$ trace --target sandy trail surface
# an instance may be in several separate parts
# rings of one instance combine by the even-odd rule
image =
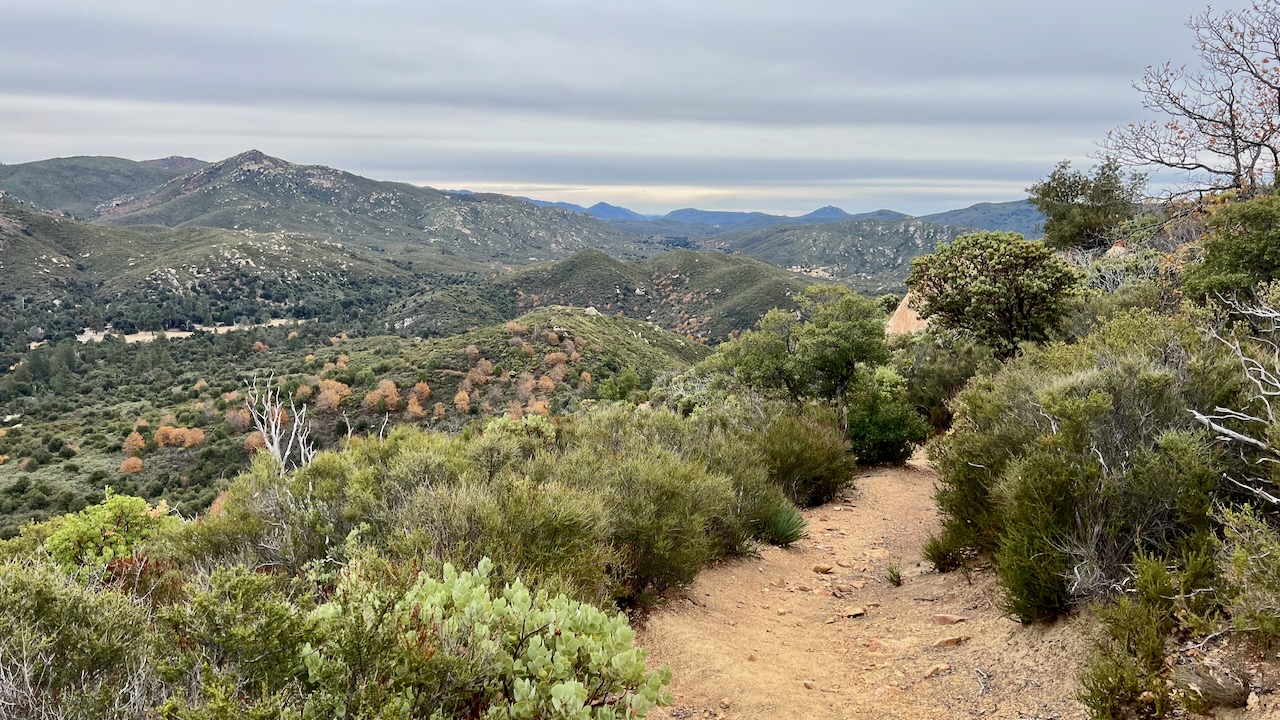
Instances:
[[[857,478],[856,488],[837,501],[809,512],[809,538],[788,549],[762,547],[760,557],[734,561],[705,570],[692,585],[653,614],[639,631],[639,643],[651,651],[654,665],[672,665],[674,705],[650,717],[801,718],[1084,718],[1076,699],[1076,676],[1090,649],[1079,620],[1026,627],[1001,615],[994,579],[988,570],[937,574],[921,558],[921,548],[939,521],[932,497],[937,475],[919,458],[903,468],[873,470]],[[901,586],[889,582],[890,567],[900,568]]]

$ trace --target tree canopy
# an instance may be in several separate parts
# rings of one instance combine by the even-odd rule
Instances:
[[[842,286],[822,285],[808,288],[799,300],[801,309],[794,313],[776,309],[770,311],[762,318],[759,330],[750,331],[721,348],[718,361],[732,368],[742,382],[758,389],[784,388],[793,399],[822,398],[840,402],[859,373],[867,367],[883,364],[890,357],[884,338],[884,314],[876,301],[861,296]]]
[[[1062,161],[1047,178],[1028,188],[1030,200],[1046,217],[1044,228],[1046,243],[1055,248],[1100,248],[1111,244],[1110,233],[1124,222],[1133,218],[1145,185],[1145,178],[1139,174],[1123,175],[1119,159],[1109,157],[1089,173],[1072,169],[1070,161]]]
[[[1078,286],[1078,275],[1042,241],[1029,241],[1017,233],[983,231],[960,236],[953,242],[940,245],[935,253],[918,257],[912,263],[911,275],[906,282],[916,296],[914,303],[921,316],[943,326],[967,331],[1002,357],[1014,355],[1020,342],[1045,340],[1067,312],[1067,301]]]

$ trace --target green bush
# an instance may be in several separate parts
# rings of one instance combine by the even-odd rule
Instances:
[[[497,718],[579,717],[583,718],[644,717],[651,708],[671,702],[664,689],[670,678],[670,670],[648,671],[645,652],[634,646],[634,634],[623,615],[609,616],[594,607],[540,591],[533,594],[518,581],[495,593],[490,589],[491,562],[482,559],[475,572],[458,573],[445,565],[441,579],[421,574],[402,590],[378,583],[379,567],[358,561],[340,574],[331,599],[310,615],[317,628],[313,642],[303,648],[302,657],[311,685],[320,689],[308,698],[308,710],[324,717],[393,718],[474,715]]]
[[[683,462],[668,452],[656,452],[647,457],[627,457],[613,460],[614,470],[606,475],[610,488],[610,538],[621,554],[621,582],[635,593],[657,591],[691,582],[702,566],[719,555],[724,549],[711,532],[716,525],[730,522],[734,494],[726,477],[709,474],[701,468]]]
[[[496,566],[500,577],[513,581],[518,578],[531,586],[602,604],[612,603],[617,593],[614,579],[609,572],[618,554],[611,543],[608,527],[609,517],[604,499],[598,494],[583,492],[553,480],[535,483],[522,478],[508,478],[492,484],[468,483],[453,486],[423,488],[406,509],[400,526],[401,537],[393,543],[393,553],[431,561],[428,566],[439,570],[445,563],[474,565],[485,556],[500,558]]]
[[[1050,338],[1067,313],[1070,298],[1080,289],[1077,273],[1042,241],[1028,241],[1019,233],[982,231],[959,236],[953,242],[940,244],[934,253],[916,257],[911,263],[912,271],[906,283],[915,296],[920,316],[940,328],[961,330],[970,334],[979,342],[992,348],[1000,358],[1013,357],[1022,343],[1044,341]]]
[[[889,368],[879,368],[871,381],[851,391],[846,409],[846,430],[854,453],[861,465],[902,464],[909,459],[916,448],[929,437],[929,427],[906,398],[905,381]]]
[[[936,571],[945,573],[960,567],[965,563],[965,550],[974,544],[966,538],[959,538],[949,525],[940,531],[930,535],[922,548],[922,558],[931,564]]]
[[[1225,582],[1225,602],[1230,612],[1233,624],[1236,628],[1255,632],[1273,644],[1280,640],[1280,564],[1274,560],[1280,556],[1280,531],[1256,512],[1247,507],[1237,510],[1224,508],[1220,516],[1225,538],[1218,561],[1219,571]]]
[[[114,494],[108,489],[106,498],[102,503],[89,507],[77,514],[68,516],[55,523],[56,530],[47,538],[46,547],[50,555],[64,570],[87,569],[100,569],[131,554],[139,544],[177,525],[180,520],[171,514],[163,502],[154,508],[141,498]]]
[[[933,551],[939,567],[955,564],[957,546],[966,544],[994,554],[1009,613],[1025,621],[1057,615],[1078,600],[1128,582],[1135,550],[1174,554],[1206,529],[1220,468],[1206,437],[1194,431],[1187,408],[1225,405],[1240,386],[1227,358],[1184,317],[1164,318],[1147,312],[1121,315],[1078,343],[1033,349],[992,376],[975,378],[955,400],[956,420],[951,432],[934,443],[929,451],[941,478],[937,499],[945,522]]]
[[[1096,607],[1095,611],[1101,626],[1096,648],[1080,678],[1081,690],[1078,696],[1094,720],[1129,720],[1134,717],[1158,718],[1167,716],[1175,707],[1164,673],[1165,665],[1164,646],[1169,627],[1158,609],[1128,597],[1122,597],[1112,605]]]
[[[973,376],[993,372],[998,366],[991,350],[957,333],[941,332],[927,329],[894,338],[894,368],[905,381],[905,400],[927,419],[934,430],[944,430],[950,427],[952,415],[949,403]]]
[[[160,670],[168,681],[181,688],[194,677],[204,684],[203,694],[209,697],[219,691],[232,690],[236,696],[271,695],[284,691],[297,693],[302,675],[301,650],[311,629],[308,613],[310,604],[306,593],[297,588],[289,592],[285,582],[278,576],[254,572],[242,566],[215,569],[205,583],[189,585],[187,601],[161,610],[160,617],[166,643],[178,651],[161,661]]]
[[[828,502],[842,490],[852,485],[856,461],[840,428],[835,412],[820,405],[808,405],[797,411],[774,416],[767,426],[755,436],[755,444],[761,451],[771,479],[783,492],[790,501],[801,507],[810,507]]]
[[[1280,196],[1272,195],[1227,205],[1217,210],[1209,221],[1210,230],[1203,240],[1203,258],[1201,262],[1188,268],[1185,274],[1185,288],[1188,296],[1201,299],[1220,295],[1229,297],[1238,293],[1251,294],[1258,285],[1280,278]]]
[[[156,699],[159,683],[152,673],[150,621],[145,608],[139,601],[117,592],[85,588],[54,567],[35,563],[11,563],[0,565],[0,664],[0,674],[8,680],[0,684],[0,697],[6,717],[143,718]]]
[[[762,540],[785,547],[797,542],[807,536],[806,528],[807,524],[799,510],[787,503],[779,508],[776,513],[766,518],[763,524]]]

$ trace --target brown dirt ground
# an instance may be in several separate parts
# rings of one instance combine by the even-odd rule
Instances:
[[[639,643],[650,650],[654,665],[672,665],[674,705],[649,717],[802,718],[1084,718],[1076,699],[1076,673],[1090,652],[1081,619],[1026,627],[1003,616],[996,606],[995,583],[989,572],[937,574],[921,561],[921,548],[938,521],[932,497],[936,476],[920,458],[904,468],[882,469],[860,476],[850,495],[808,513],[810,537],[790,549],[762,548],[760,557],[723,564],[704,571],[690,588],[651,616],[639,633]],[[936,623],[937,614],[955,614],[967,618],[954,626]],[[890,564],[900,566],[903,583],[895,588],[887,579]],[[960,644],[938,648],[935,643],[961,636]],[[814,572],[817,565],[831,565],[831,574]]]
[[[1000,718],[1069,720],[1086,716],[1076,699],[1078,672],[1091,651],[1089,620],[1079,616],[1047,625],[1024,626],[1003,616],[997,607],[998,589],[989,568],[938,575],[921,560],[921,548],[939,520],[932,497],[937,476],[920,456],[904,468],[882,469],[857,477],[855,491],[808,514],[810,537],[790,549],[762,547],[760,557],[722,564],[704,571],[694,583],[652,615],[639,630],[638,644],[649,649],[653,666],[672,665],[674,705],[649,715],[654,718]],[[1280,659],[1270,653],[1244,652],[1219,641],[1219,650],[1243,659],[1261,695],[1252,709],[1217,710],[1219,720],[1280,719]],[[900,568],[903,583],[896,588],[887,580],[890,566]],[[940,625],[935,615],[963,615],[964,622]],[[816,566],[830,566],[830,573],[816,571]]]

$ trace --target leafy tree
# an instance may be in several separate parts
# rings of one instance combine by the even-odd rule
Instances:
[[[968,331],[979,341],[993,348],[999,357],[1007,358],[1015,354],[1020,342],[1045,340],[1065,316],[1069,299],[1079,286],[1077,274],[1042,241],[1028,241],[1018,233],[983,231],[960,236],[953,242],[940,245],[935,253],[915,258],[907,284],[916,295],[915,306],[922,318],[931,319],[940,326]]]
[[[841,404],[853,382],[866,368],[884,363],[890,358],[884,338],[884,314],[876,301],[861,296],[842,286],[811,286],[799,299],[800,309],[796,314],[774,308],[761,319],[760,330],[745,332],[740,338],[724,345],[713,362],[735,373],[744,384],[757,389],[785,389],[793,399],[814,398],[828,399]]]
[[[1210,230],[1203,240],[1204,257],[1202,263],[1188,269],[1185,276],[1185,286],[1189,295],[1201,297],[1251,291],[1260,284],[1280,278],[1280,197],[1267,196],[1240,203],[1228,205],[1217,211],[1210,220]]]
[[[842,286],[822,285],[808,288],[800,303],[806,322],[799,328],[796,346],[796,355],[817,395],[830,398],[841,406],[851,385],[865,368],[886,363],[890,357],[884,335],[884,315],[876,301],[863,297]]]
[[[1135,209],[1143,190],[1145,178],[1137,173],[1126,178],[1122,175],[1119,160],[1109,156],[1102,164],[1093,168],[1092,175],[1072,169],[1069,161],[1062,161],[1047,178],[1028,188],[1031,202],[1047,217],[1044,227],[1046,245],[1056,248],[1100,248],[1110,244],[1109,232],[1135,216]]]

